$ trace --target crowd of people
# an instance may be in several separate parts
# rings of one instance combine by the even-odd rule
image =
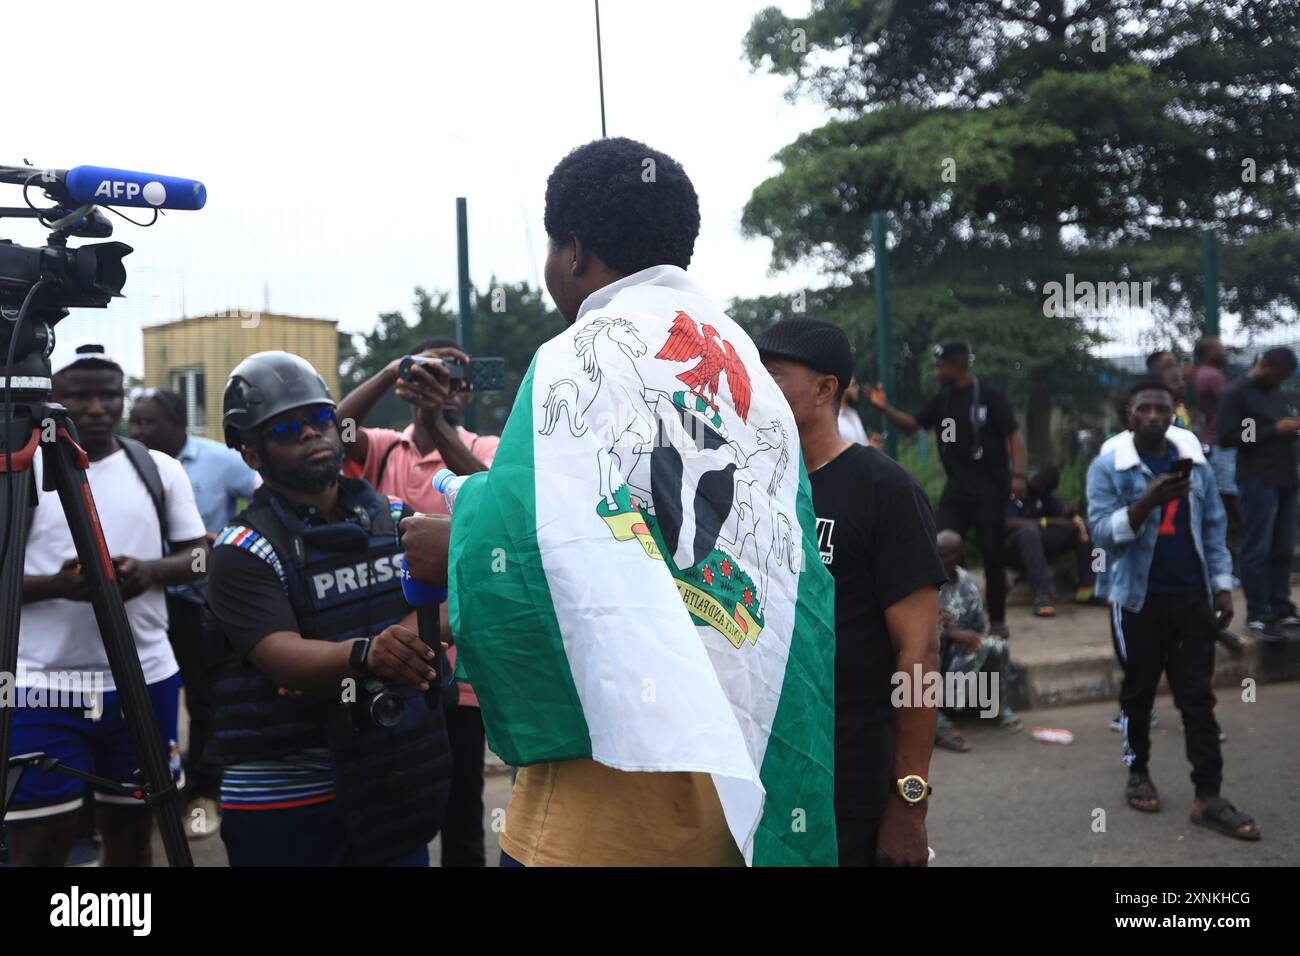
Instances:
[[[54,395],[74,421],[147,682],[193,838],[220,833],[231,865],[428,865],[428,842],[441,833],[443,865],[483,865],[485,712],[456,656],[460,642],[444,603],[434,634],[406,598],[401,577],[452,590],[452,517],[431,479],[444,467],[462,476],[492,469],[501,440],[461,427],[470,392],[453,390],[447,367],[471,358],[445,338],[413,350],[426,360],[404,375],[399,354],[372,379],[338,400],[307,361],[279,351],[250,355],[229,376],[223,400],[224,445],[189,433],[182,397],[158,388],[133,395],[127,437],[118,434],[126,399],[122,366],[100,346],[60,347],[54,358]],[[1238,524],[1248,632],[1271,641],[1299,622],[1288,585],[1296,528],[1296,418],[1279,390],[1297,365],[1289,349],[1270,349],[1238,381],[1227,383],[1221,342],[1201,339],[1189,396],[1203,417],[1198,436],[1184,401],[1185,379],[1172,352],[1156,353],[1123,402],[1123,425],[1088,468],[1086,507],[1056,499],[1061,472],[1048,462],[1033,473],[1009,398],[973,373],[970,345],[948,341],[933,350],[937,394],[912,414],[893,407],[882,389],[853,383],[853,351],[842,329],[814,317],[795,317],[773,324],[738,353],[758,356],[747,376],[769,376],[788,404],[811,493],[820,560],[834,584],[834,827],[840,865],[925,865],[931,749],[969,750],[951,716],[977,703],[959,696],[940,707],[892,699],[899,673],[987,674],[1005,695],[989,717],[1009,733],[1023,726],[1005,700],[1012,645],[1006,610],[1008,568],[1027,576],[1036,618],[1056,617],[1056,560],[1072,557],[1076,602],[1106,605],[1123,679],[1120,716],[1129,805],[1149,813],[1161,805],[1148,769],[1154,692],[1166,673],[1185,727],[1197,822],[1246,840],[1260,837],[1254,822],[1221,796],[1222,758],[1211,683],[1215,647],[1233,619],[1229,523]],[[547,287],[570,327],[609,289],[643,281],[671,304],[673,284],[689,264],[700,221],[694,188],[674,159],[628,139],[606,139],[578,148],[558,165],[547,185]],[[737,846],[707,772],[635,773],[590,760],[522,767],[501,834],[501,865],[684,863],[739,863]],[[87,589],[58,502],[42,491],[26,555],[20,658],[28,672],[108,668],[97,629],[87,625]],[[138,764],[110,681],[101,718],[67,708],[19,710],[14,723],[14,749],[57,756],[65,765],[126,782]],[[62,865],[77,834],[88,792],[78,778],[35,770],[25,773],[5,816],[14,865]],[[934,429],[946,480],[937,509],[858,414],[863,398],[899,430]],[[104,864],[149,862],[149,808],[112,793],[92,792]],[[379,400],[391,391],[411,405],[411,422],[402,432],[364,424]],[[966,566],[966,534],[974,531],[985,590]],[[693,387],[699,408],[718,413],[717,370],[711,387]],[[181,685],[190,718],[184,761],[177,728]],[[657,160],[655,184],[639,178],[644,156]],[[740,421],[746,394],[728,369]],[[402,706],[383,716],[396,687]]]

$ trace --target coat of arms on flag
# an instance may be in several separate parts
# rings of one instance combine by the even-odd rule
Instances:
[[[575,324],[539,349],[509,419],[491,471],[470,477],[460,491],[452,527],[451,618],[467,674],[479,693],[490,746],[516,765],[586,756],[621,770],[710,772],[737,845],[749,861],[834,864],[833,771],[833,586],[817,555],[815,521],[792,413],[743,330],[708,300],[679,268],[662,266],[625,278],[586,302]],[[505,572],[495,574],[484,558],[503,552]],[[647,681],[657,688],[653,707],[641,700]]]

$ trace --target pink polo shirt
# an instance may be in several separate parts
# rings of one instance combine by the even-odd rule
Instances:
[[[441,454],[436,449],[422,456],[414,441],[412,424],[402,432],[381,428],[363,428],[369,440],[366,458],[360,475],[381,493],[398,497],[419,513],[444,515],[448,513],[441,495],[433,490],[431,482],[434,474],[445,465]],[[500,440],[498,436],[475,434],[459,426],[457,432],[462,442],[478,460],[490,467]],[[460,683],[459,688],[459,705],[479,707],[477,698],[470,684]],[[382,482],[376,480],[380,464],[387,452],[387,459],[383,469]],[[453,645],[447,654],[454,669],[456,649]]]

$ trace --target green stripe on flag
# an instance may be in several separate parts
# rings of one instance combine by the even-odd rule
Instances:
[[[754,866],[837,866],[838,854],[834,807],[834,587],[832,577],[820,560],[810,482],[800,454],[797,505],[799,523],[803,530],[803,568],[800,574],[793,636],[776,713],[759,775],[767,792],[762,819],[755,837],[753,860]]]
[[[480,700],[489,747],[506,762],[515,766],[592,756],[590,735],[565,651],[537,541],[533,411],[534,359],[519,391],[490,470],[466,480],[456,499],[450,549],[449,614],[453,633],[457,635],[458,657]]]

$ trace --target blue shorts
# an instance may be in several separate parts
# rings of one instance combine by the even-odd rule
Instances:
[[[1218,490],[1221,495],[1239,496],[1235,475],[1238,449],[1214,446],[1208,460],[1215,478]]]
[[[11,756],[40,751],[68,767],[124,783],[133,783],[140,765],[133,747],[117,691],[103,693],[103,709],[97,720],[87,715],[83,707],[17,707],[14,711]],[[67,773],[25,768],[4,823],[11,826],[42,822],[79,811],[83,804],[88,783]],[[174,781],[182,778],[178,736],[178,711],[180,680],[179,674],[147,686]],[[104,792],[95,789],[96,802],[145,808],[146,804],[131,797]]]

